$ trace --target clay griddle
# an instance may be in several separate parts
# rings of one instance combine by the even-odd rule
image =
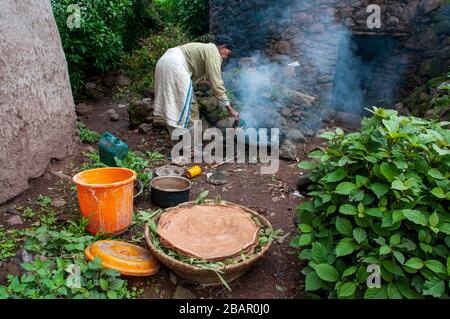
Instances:
[[[215,204],[217,205],[199,205],[187,207],[181,207],[172,209],[163,214],[160,219],[157,228],[157,232],[161,239],[161,243],[165,246],[175,250],[184,255],[197,258],[201,260],[216,261],[238,256],[241,252],[250,253],[257,245],[258,240],[259,226],[252,220],[251,215],[241,208],[235,206]]]

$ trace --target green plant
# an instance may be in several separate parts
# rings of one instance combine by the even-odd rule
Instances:
[[[208,32],[209,28],[208,24],[209,20],[209,0],[156,0],[155,3],[160,9],[162,18],[166,21],[175,24],[181,24],[185,30],[194,35],[199,36]]]
[[[69,226],[58,229],[53,225],[44,225],[37,227],[23,230],[21,233],[25,239],[24,248],[30,251],[39,253],[43,256],[71,256],[75,253],[83,253],[86,246],[87,246],[93,242],[94,237],[90,235],[86,235],[77,224],[71,221],[68,225]],[[86,227],[87,222],[81,222],[82,227]]]
[[[23,210],[22,215],[23,216],[27,219],[31,219],[37,215],[37,211],[36,213],[32,208],[28,207],[27,207]]]
[[[140,297],[143,294],[144,290],[143,288],[139,288],[133,287],[130,289],[128,289],[125,285],[123,286],[117,290],[117,294],[120,300],[121,299],[136,299]]]
[[[87,162],[82,164],[81,167],[81,169],[82,171],[91,169],[96,168],[107,167],[106,165],[101,162],[99,152],[97,151],[92,151],[90,152],[85,152],[82,154],[86,157],[88,161]]]
[[[436,92],[433,97],[430,103],[432,108],[433,107],[438,107],[436,108],[442,107],[446,107],[450,105],[450,82],[448,81],[447,81],[438,86],[435,90]]]
[[[137,211],[133,216],[134,220],[133,222],[134,226],[142,226],[147,223],[151,221],[154,217],[162,212],[162,210],[161,209],[157,209],[154,211],[149,211],[151,212],[145,211]]]
[[[35,258],[33,262],[29,263],[24,263],[20,266],[27,272],[20,277],[8,275],[8,286],[3,288],[3,297],[15,299],[46,299],[67,298],[82,299],[86,298],[93,299],[119,299],[118,290],[123,294],[123,287],[126,282],[118,278],[120,274],[115,270],[101,268],[101,261],[97,256],[92,262],[87,262],[82,259],[78,260],[76,264],[71,263],[74,261],[59,257],[52,259],[47,259]]]
[[[209,0],[177,0],[178,13],[177,17],[187,31],[194,35],[200,35],[204,34],[208,32],[209,14]]]
[[[17,241],[19,237],[18,231],[16,230],[5,230],[4,228],[0,227],[0,261],[5,260],[15,255],[15,250],[17,245]]]
[[[38,197],[37,202],[38,200],[39,205],[44,208],[48,207],[51,202],[51,198],[47,196],[41,195],[41,193]]]
[[[57,218],[54,212],[52,211],[51,211],[44,214],[39,218],[39,224],[42,225],[51,226],[57,223]]]
[[[132,0],[133,11],[127,24],[123,38],[125,49],[127,51],[134,49],[139,46],[139,40],[152,32],[157,32],[163,30],[164,21],[162,20],[161,13],[158,6],[152,0]]]
[[[198,195],[196,199],[196,203],[197,205],[202,204],[204,204],[205,200],[209,193],[209,192],[210,191],[207,190],[203,191]]]
[[[150,181],[153,177],[152,172],[146,170],[150,165],[149,161],[146,160],[135,152],[129,151],[126,157],[121,160],[115,157],[116,164],[120,167],[122,167],[134,170],[137,174],[137,178],[144,184],[144,187],[148,187]],[[82,170],[86,170],[94,168],[107,167],[106,165],[101,162],[98,150],[93,152],[85,153],[83,154],[88,158],[89,162],[82,165],[81,168]]]
[[[137,178],[143,183],[144,187],[148,187],[149,183],[153,176],[152,172],[148,171],[144,171],[149,167],[149,161],[145,160],[141,156],[137,155],[137,153],[130,151],[127,155],[123,160],[115,159],[118,166],[134,170],[137,174]]]
[[[144,35],[154,28],[158,28],[161,24],[158,13],[152,10],[153,6],[149,0],[122,0],[118,1],[100,0],[79,0],[75,1],[69,0],[51,0],[52,6],[68,64],[71,83],[75,95],[79,92],[87,76],[93,73],[103,73],[113,70],[118,66],[121,57],[125,50],[133,48],[138,38]],[[76,21],[77,12],[69,5],[78,4],[80,17],[79,28],[67,23]]]
[[[162,154],[158,152],[146,152],[146,154],[148,157],[150,161],[164,161],[166,159],[165,155]]]
[[[54,226],[43,226],[27,229],[19,233],[26,238],[24,248],[37,255],[32,262],[20,265],[26,271],[21,277],[8,275],[8,286],[0,286],[0,298],[30,298],[34,299],[41,298],[107,298],[111,299],[124,298],[130,298],[138,296],[138,292],[127,288],[126,281],[119,278],[119,273],[115,270],[102,268],[100,259],[96,257],[93,261],[87,262],[84,255],[84,249],[93,242],[101,237],[84,234],[88,221],[84,218],[80,223],[70,222],[65,226],[58,229]]]
[[[77,126],[79,130],[80,134],[80,138],[83,143],[87,143],[92,144],[99,142],[101,135],[97,132],[88,129],[85,125],[85,124],[80,121],[77,121]]]
[[[300,248],[299,258],[309,263],[302,271],[306,278],[306,290],[312,292],[318,291],[327,292],[330,298],[399,298],[448,297],[450,268],[450,217],[448,211],[450,196],[449,174],[450,158],[450,130],[443,128],[450,123],[437,123],[412,117],[400,117],[395,111],[374,108],[374,116],[363,120],[362,131],[345,135],[341,129],[323,134],[322,137],[328,140],[328,149],[324,151],[314,151],[308,155],[314,160],[300,163],[299,168],[311,170],[309,176],[313,182],[309,188],[311,199],[298,207],[300,235],[293,239],[292,246]],[[366,281],[369,275],[368,265],[378,265],[381,270],[381,288],[368,288]]]
[[[158,9],[161,17],[164,22],[173,24],[177,23],[176,17],[177,13],[177,0],[156,0],[152,1],[154,2]]]
[[[185,32],[180,27],[169,24],[160,32],[153,32],[148,37],[141,39],[139,48],[122,56],[122,66],[128,76],[134,80],[130,88],[131,91],[142,93],[144,88],[154,86],[154,79],[155,69],[158,59],[170,48],[178,46],[189,42],[189,38]]]

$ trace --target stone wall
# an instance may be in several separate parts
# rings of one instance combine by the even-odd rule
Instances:
[[[67,65],[49,0],[44,1],[24,0],[1,0],[0,5],[0,94],[0,204],[17,195],[28,187],[28,179],[40,176],[52,158],[61,158],[73,151],[76,141],[76,115],[68,76]]]
[[[441,0],[415,0],[401,1],[363,0],[358,1],[340,0],[280,0],[275,2],[270,0],[210,0],[210,29],[213,34],[227,34],[234,38],[238,47],[235,54],[242,57],[249,56],[256,50],[262,50],[271,61],[285,61],[287,57],[292,61],[300,61],[300,66],[297,72],[298,88],[328,100],[332,97],[336,79],[336,72],[342,38],[342,34],[358,35],[363,39],[371,37],[384,37],[394,39],[395,44],[385,61],[371,71],[381,78],[379,90],[387,89],[398,86],[394,91],[396,98],[403,96],[413,88],[426,80],[446,72],[450,64],[450,5]],[[378,4],[381,8],[382,28],[368,29],[367,19],[370,14],[365,11],[369,4]]]

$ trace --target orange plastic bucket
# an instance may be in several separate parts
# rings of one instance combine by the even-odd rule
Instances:
[[[116,235],[122,233],[132,224],[133,204],[134,182],[136,178],[136,173],[132,170],[124,168],[99,168],[81,172],[74,176],[73,180],[77,187],[78,197],[80,209],[84,217],[89,219],[87,230],[93,234],[102,233],[108,235]]]

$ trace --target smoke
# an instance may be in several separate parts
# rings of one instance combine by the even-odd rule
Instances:
[[[308,133],[317,129],[321,125],[322,111],[329,107],[348,112],[359,113],[366,107],[365,103],[375,103],[380,96],[393,99],[395,83],[399,81],[401,72],[389,75],[389,81],[379,80],[384,78],[383,74],[375,74],[375,70],[382,70],[383,63],[389,63],[389,57],[396,46],[391,38],[376,36],[377,40],[366,40],[375,36],[356,36],[336,18],[336,9],[322,6],[314,1],[285,1],[283,6],[278,2],[274,2],[269,7],[261,8],[256,14],[252,25],[261,26],[255,33],[258,40],[262,38],[261,32],[265,32],[265,50],[261,48],[259,41],[254,45],[258,50],[250,51],[248,45],[231,60],[224,69],[224,79],[227,87],[238,101],[241,108],[241,116],[250,127],[279,127],[283,133],[293,128]],[[313,107],[302,104],[286,97],[291,90],[298,91],[321,98]],[[299,62],[299,67],[288,68],[288,64]],[[250,31],[244,40],[248,42],[253,37]],[[293,71],[295,76],[291,77]]]
[[[395,98],[396,88],[402,79],[403,66],[397,63],[393,55],[397,44],[395,38],[383,36],[371,37],[355,35],[349,35],[340,42],[340,46],[333,90],[333,99],[330,105],[335,108],[348,112],[355,113],[361,113],[362,108],[369,107],[376,105],[381,106],[391,106]],[[395,66],[394,70],[385,66]]]
[[[288,60],[283,63],[274,63],[270,61],[259,52],[257,52],[246,62],[248,64],[241,66],[235,63],[227,66],[232,70],[224,73],[224,79],[228,87],[232,87],[232,93],[240,103],[241,111],[241,116],[245,121],[248,127],[261,128],[286,126],[279,113],[284,105],[279,97],[281,88],[287,84],[286,80],[283,76]]]

